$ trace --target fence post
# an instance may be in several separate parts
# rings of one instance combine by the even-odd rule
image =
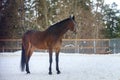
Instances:
[[[114,42],[113,47],[113,52],[115,55],[116,51],[116,44]]]
[[[96,54],[96,42],[95,38],[93,43],[94,47],[94,54]]]
[[[2,48],[2,52],[4,52],[4,45]]]
[[[75,53],[79,53],[78,50],[77,40],[75,38]]]

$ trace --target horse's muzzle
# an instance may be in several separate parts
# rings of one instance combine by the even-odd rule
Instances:
[[[77,34],[77,25],[75,25],[74,28],[73,32],[76,34]]]

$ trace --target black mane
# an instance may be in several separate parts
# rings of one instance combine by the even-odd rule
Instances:
[[[65,22],[69,20],[70,20],[70,18],[66,18],[68,19],[65,19],[55,24],[50,26],[47,30],[48,31],[51,33],[54,33],[59,32],[57,30],[63,29],[68,26],[65,26]]]

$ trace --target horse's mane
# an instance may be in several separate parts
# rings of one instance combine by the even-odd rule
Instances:
[[[52,32],[52,33],[56,31],[57,30],[61,29],[62,27],[62,29],[67,26],[63,25],[66,24],[64,23],[70,19],[71,18],[68,18],[63,20],[59,22],[58,22],[53,25],[50,26],[47,30],[48,32]]]

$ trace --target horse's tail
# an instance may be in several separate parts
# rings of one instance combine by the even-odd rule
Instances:
[[[26,59],[25,50],[22,44],[22,48],[21,59],[21,71],[25,71],[24,70],[26,63]]]

